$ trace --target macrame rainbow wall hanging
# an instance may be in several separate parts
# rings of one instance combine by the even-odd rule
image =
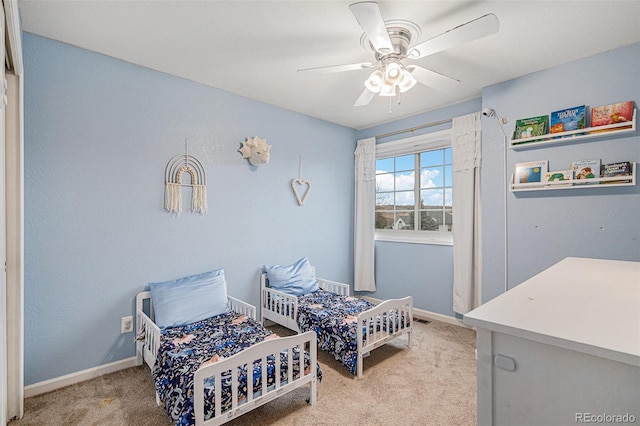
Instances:
[[[188,186],[192,187],[191,211],[197,213],[206,214],[207,210],[206,183],[206,178],[204,169],[199,160],[185,152],[184,154],[179,154],[173,157],[168,163],[165,170],[165,211],[179,215],[182,211],[181,187]],[[191,183],[187,184],[183,183],[183,176],[185,172],[189,174],[191,178]]]

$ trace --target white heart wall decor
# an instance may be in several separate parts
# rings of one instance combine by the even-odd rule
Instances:
[[[311,184],[308,180],[304,180],[297,178],[291,180],[291,184],[294,194],[299,205],[303,206],[305,201],[309,194],[311,190]],[[303,188],[306,186],[306,191],[301,199],[300,195],[298,191],[298,187]]]

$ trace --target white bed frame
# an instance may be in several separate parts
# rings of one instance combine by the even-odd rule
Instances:
[[[387,314],[387,325],[379,330],[370,331],[369,327],[365,327],[366,335],[362,327],[357,327],[357,377],[361,379],[363,371],[363,359],[370,351],[403,334],[407,334],[407,346],[411,348],[411,338],[413,319],[413,300],[411,296],[399,299],[388,299],[368,310],[362,312],[357,315],[357,324],[369,323],[370,319],[374,319],[379,315],[392,311],[397,311],[402,320],[399,327],[394,327],[391,333],[391,318]],[[261,274],[261,320],[264,325],[266,320],[272,321],[298,333],[301,331],[297,323],[298,309],[298,297],[294,296],[272,289],[267,284],[266,272]],[[315,277],[320,288],[326,291],[345,296],[350,296],[350,285]]]
[[[194,414],[197,426],[221,425],[299,387],[310,385],[309,404],[315,404],[317,400],[317,350],[316,333],[312,331],[300,335],[267,340],[256,344],[226,359],[200,368],[194,374]],[[221,383],[223,374],[248,364],[252,366],[254,361],[261,360],[262,365],[267,365],[267,357],[275,355],[277,360],[281,351],[288,351],[288,365],[293,365],[293,350],[298,346],[301,356],[306,350],[310,356],[310,371],[307,374],[301,360],[300,374],[297,378],[293,376],[293,368],[289,368],[286,381],[280,380],[280,364],[276,362],[275,385],[267,387],[267,368],[262,368],[262,389],[253,389],[253,382],[248,380],[246,401],[238,405],[238,381],[236,373],[232,375],[232,407],[227,411],[221,412],[222,405],[220,392],[214,392],[215,416],[205,422],[204,417],[204,380],[210,377],[215,377],[215,383]],[[150,369],[154,366],[160,343],[161,330],[153,321],[154,314],[150,291],[143,291],[136,296],[136,336],[145,337],[137,341],[136,346],[137,364],[141,365],[144,361]],[[229,307],[236,312],[256,319],[256,310],[255,306],[229,296]],[[260,396],[254,397],[254,391],[262,390]],[[156,400],[159,406],[160,401],[156,392]]]

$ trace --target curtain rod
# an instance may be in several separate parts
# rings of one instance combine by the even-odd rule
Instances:
[[[409,132],[414,132],[414,131],[442,124],[451,123],[453,119],[448,119],[425,124],[418,126],[397,131],[387,133],[380,135],[375,136],[376,139],[380,139],[401,134]]]

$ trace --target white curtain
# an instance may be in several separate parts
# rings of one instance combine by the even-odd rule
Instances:
[[[375,242],[374,238],[375,226],[375,164],[376,158],[375,149],[376,143],[374,137],[358,141],[355,153],[355,192],[354,245],[354,291],[376,291],[374,253]]]
[[[453,220],[454,283],[453,294],[453,310],[460,314],[465,314],[472,310],[480,304],[481,290],[481,247],[480,243],[481,233],[480,177],[481,157],[481,118],[479,112],[453,119],[452,134],[453,198],[454,211]]]

